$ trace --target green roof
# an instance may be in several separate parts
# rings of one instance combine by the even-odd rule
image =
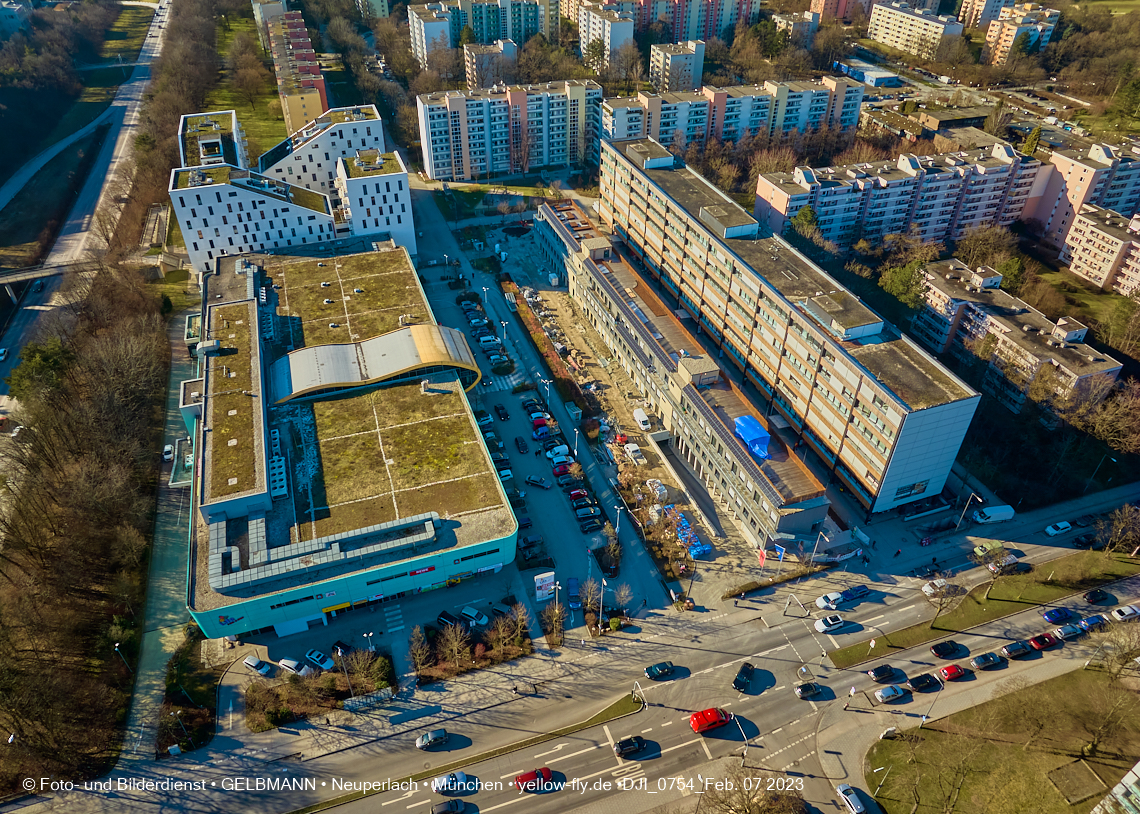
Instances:
[[[230,184],[284,202],[293,204],[326,215],[331,215],[331,209],[327,198],[323,194],[234,167],[222,165],[214,167],[198,167],[176,171],[175,189],[183,189],[203,187],[215,184]]]
[[[185,116],[181,133],[183,157],[187,165],[193,166],[213,160],[221,161],[234,166],[238,165],[238,154],[234,140],[233,123],[235,115],[233,111],[222,111]],[[220,141],[219,150],[212,153],[209,141]],[[202,151],[202,142],[207,142],[205,155]]]
[[[344,159],[349,178],[357,178],[405,172],[394,152],[380,154],[378,150],[363,150],[357,152],[355,157]]]

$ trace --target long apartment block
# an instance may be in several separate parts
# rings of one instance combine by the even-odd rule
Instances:
[[[500,40],[512,40],[521,46],[538,33],[556,41],[559,28],[558,5],[547,0],[442,0],[436,2],[408,7],[409,28],[413,55],[422,67],[427,67],[428,53],[437,48],[459,48],[462,30],[469,26],[474,36],[474,43],[488,45]]]
[[[1088,327],[1067,316],[1055,322],[1021,300],[1000,289],[1002,275],[986,265],[973,270],[957,258],[929,264],[924,269],[926,284],[924,308],[912,319],[912,333],[933,352],[952,354],[969,361],[984,353],[986,370],[981,386],[1012,411],[1019,413],[1031,389],[1061,401],[1078,392],[1102,392],[1095,384],[1100,380],[1115,381],[1122,367],[1120,362],[1085,343]]]
[[[273,18],[267,24],[268,36],[287,132],[296,132],[329,109],[327,91],[324,78],[300,11],[292,11]]]
[[[876,3],[871,12],[868,27],[868,37],[897,50],[907,52],[923,58],[933,58],[944,39],[961,35],[964,27],[955,17],[948,15],[939,16],[928,9],[917,8],[905,2]]]
[[[181,230],[192,267],[201,272],[211,269],[219,257],[253,252],[270,253],[326,244],[336,240],[367,235],[376,242],[391,241],[415,254],[417,245],[406,168],[396,153],[385,153],[382,124],[374,106],[333,109],[262,156],[255,170],[249,166],[245,138],[234,110],[183,116],[180,125],[180,166],[171,172],[169,190],[173,214]]]
[[[1114,211],[1093,205],[1087,204],[1082,207],[1069,232],[1060,256],[1061,261],[1068,264],[1070,271],[1101,288],[1129,297],[1140,291],[1140,216],[1125,217]]]
[[[990,22],[986,35],[986,43],[987,61],[991,64],[1006,64],[1013,51],[1013,46],[1023,34],[1027,37],[1025,45],[1026,49],[1039,50],[1049,43],[1054,30],[1060,19],[1060,11],[1053,9],[1045,8],[1035,3],[1019,3],[1010,7],[1001,8],[997,19]]]
[[[535,217],[536,244],[543,258],[567,280],[569,292],[639,391],[642,402],[663,428],[650,435],[654,443],[673,448],[721,501],[746,538],[759,548],[774,536],[809,537],[820,528],[829,507],[823,486],[759,410],[739,389],[693,335],[691,320],[679,320],[573,201],[542,205]],[[736,434],[736,420],[753,419],[767,430],[769,437],[759,455]]]
[[[850,131],[857,128],[865,85],[846,77],[826,76],[817,82],[768,82],[758,85],[721,88],[706,86],[699,91],[660,93],[639,92],[637,96],[606,99],[602,104],[601,125],[603,137],[612,140],[648,137],[666,144],[702,142],[711,137],[733,142],[745,136],[762,135],[788,137],[795,133],[827,127]]]
[[[872,513],[888,510],[941,490],[978,404],[979,394],[779,237],[763,237],[759,222],[703,178],[678,162],[666,148],[651,139],[602,143],[599,214],[692,320],[755,390],[755,401],[793,429]]]
[[[971,227],[995,224],[1008,225],[1023,215],[1029,202],[1042,193],[1052,168],[1002,142],[989,148],[931,156],[903,155],[894,160],[824,168],[797,167],[792,173],[771,173],[758,176],[755,217],[778,234],[804,206],[812,207],[824,237],[845,249],[860,239],[874,241],[886,235],[906,232],[913,225],[925,242],[960,238]]]
[[[425,175],[434,180],[470,180],[496,174],[521,173],[540,167],[580,165],[595,159],[598,134],[598,113],[602,98],[602,86],[591,80],[568,80],[528,86],[515,85],[468,91],[443,91],[416,97]]]

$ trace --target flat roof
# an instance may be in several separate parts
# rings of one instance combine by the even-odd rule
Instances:
[[[804,258],[779,237],[751,238],[717,238],[721,243],[821,328],[823,332],[912,409],[920,409],[969,397],[973,394],[935,359],[885,323],[880,317],[819,267]],[[737,211],[737,220],[755,220],[737,204],[689,168],[675,166],[671,168],[649,168],[642,171],[697,222],[702,208],[717,207]],[[829,318],[848,331],[879,324],[883,326],[876,334],[844,341],[825,320]],[[621,143],[626,150],[630,144],[657,145],[651,138]],[[625,150],[611,144],[613,150],[625,155]]]
[[[172,188],[180,190],[202,188],[217,184],[228,184],[240,187],[285,203],[291,203],[322,214],[331,214],[329,202],[325,195],[244,169],[224,165],[204,167],[182,168],[173,171]]]
[[[416,96],[426,104],[441,104],[452,98],[505,100],[508,91],[523,91],[529,94],[539,94],[551,91],[564,92],[573,87],[580,87],[601,92],[603,87],[595,81],[588,79],[583,80],[573,79],[571,80],[560,80],[529,85],[499,85],[491,88],[467,90],[445,90]]]
[[[327,111],[273,147],[261,156],[258,162],[260,171],[264,173],[268,169],[318,136],[332,126],[339,124],[366,121],[379,121],[380,117],[374,104],[337,108]]]
[[[286,343],[292,350],[317,345],[357,342],[387,333],[401,327],[400,316],[409,314],[417,323],[431,318],[431,310],[421,294],[417,273],[405,248],[399,247],[391,250],[324,259],[287,257],[271,259],[265,263],[265,274],[278,289],[278,312],[284,318]]]
[[[183,116],[180,129],[182,160],[184,166],[195,166],[212,161],[218,161],[235,166],[239,165],[238,151],[234,138],[235,111],[231,110]],[[210,142],[219,141],[219,150],[215,153]],[[204,151],[203,144],[208,145]]]
[[[382,153],[378,150],[357,150],[355,157],[343,158],[349,178],[358,178],[406,172],[395,152]]]
[[[1129,229],[1132,219],[1112,210],[1090,204],[1086,204],[1081,207],[1078,217],[1087,220],[1097,229],[1121,241],[1133,241],[1140,242],[1140,235]]]

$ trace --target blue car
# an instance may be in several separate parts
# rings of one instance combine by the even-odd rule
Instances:
[[[1108,621],[1106,617],[1102,615],[1092,615],[1081,620],[1077,623],[1080,628],[1086,632],[1101,629],[1108,625]]]
[[[1063,622],[1075,615],[1067,608],[1060,607],[1050,609],[1042,612],[1042,616],[1046,622],[1055,624]]]

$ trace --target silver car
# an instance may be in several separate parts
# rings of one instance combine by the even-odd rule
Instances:
[[[426,750],[438,745],[448,743],[449,735],[445,729],[437,729],[425,733],[417,738],[416,743],[416,748],[422,750]]]

